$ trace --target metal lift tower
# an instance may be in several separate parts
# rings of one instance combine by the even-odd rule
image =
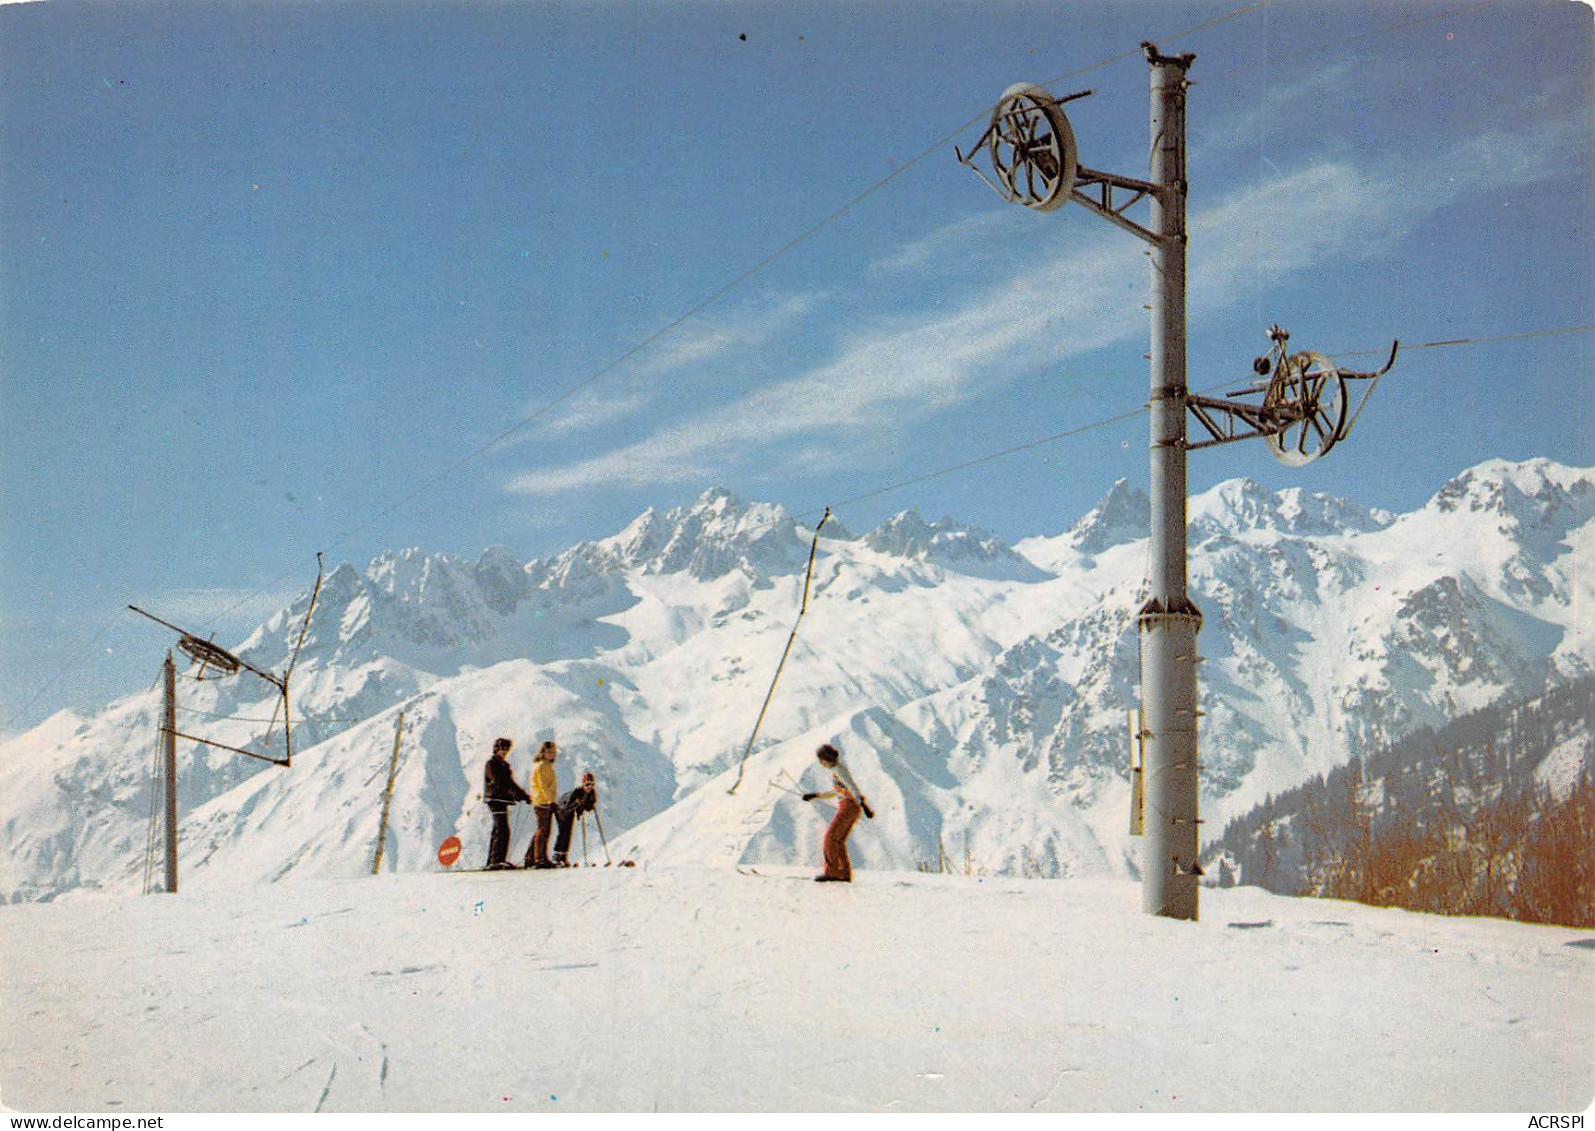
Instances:
[[[1141,647],[1141,720],[1138,726],[1143,810],[1132,815],[1132,828],[1144,829],[1142,864],[1143,906],[1148,913],[1185,920],[1198,918],[1200,882],[1197,639],[1203,617],[1188,593],[1186,531],[1187,451],[1263,435],[1278,459],[1295,467],[1317,457],[1350,432],[1345,379],[1380,377],[1390,366],[1371,374],[1341,372],[1319,353],[1287,354],[1288,335],[1275,326],[1273,354],[1253,366],[1260,381],[1234,395],[1263,393],[1262,405],[1196,396],[1188,391],[1186,368],[1186,99],[1193,54],[1163,55],[1152,42],[1142,44],[1151,72],[1149,180],[1091,170],[1079,164],[1074,135],[1061,106],[1092,91],[1056,98],[1031,83],[1009,87],[993,111],[991,123],[963,162],[1006,199],[1045,213],[1072,200],[1148,243],[1151,271],[1149,454],[1151,509],[1149,598],[1136,617]],[[1186,412],[1192,413],[1208,434],[1197,444],[1187,441]],[[1145,227],[1126,216],[1128,208],[1145,198],[1150,211]],[[984,148],[996,179],[985,176],[973,163]]]

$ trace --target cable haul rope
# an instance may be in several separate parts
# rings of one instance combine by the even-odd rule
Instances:
[[[827,506],[821,519],[815,527],[808,560],[799,612],[754,725],[739,762],[736,780],[727,792],[733,796],[742,782],[746,761],[760,728],[791,650],[803,618],[806,612],[819,536],[822,528],[831,517],[831,510]]]

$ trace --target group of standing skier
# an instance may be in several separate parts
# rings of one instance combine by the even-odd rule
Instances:
[[[515,781],[507,756],[514,745],[510,738],[497,738],[485,768],[483,796],[494,818],[486,868],[492,870],[516,868],[507,861],[511,833],[507,810],[514,803],[532,804],[537,824],[522,867],[541,869],[567,867],[572,828],[583,814],[596,811],[597,792],[593,773],[583,773],[579,786],[559,797],[555,765],[558,755],[557,744],[551,740],[542,743],[534,760],[530,794]],[[860,814],[873,820],[874,814],[834,745],[827,743],[817,749],[816,758],[831,775],[831,790],[803,793],[802,800],[836,799],[837,808],[823,841],[824,872],[814,878],[818,882],[851,882],[852,872],[846,841]],[[558,831],[551,857],[549,851],[551,827],[557,816]]]
[[[590,771],[582,774],[579,785],[560,797],[555,766],[558,756],[558,745],[551,740],[542,743],[535,758],[529,793],[516,782],[507,757],[514,744],[510,738],[496,738],[493,751],[485,767],[483,796],[494,818],[486,868],[492,871],[517,867],[507,861],[511,835],[508,814],[509,806],[520,802],[532,805],[537,827],[524,858],[523,868],[547,869],[569,866],[568,856],[572,831],[580,816],[596,810],[597,796],[595,777]],[[558,828],[551,855],[548,846],[557,816]]]

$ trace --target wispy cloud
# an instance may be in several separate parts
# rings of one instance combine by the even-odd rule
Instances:
[[[793,325],[812,315],[827,300],[827,293],[773,295],[743,307],[728,316],[682,326],[663,339],[636,363],[637,372],[650,376],[685,370],[738,350],[763,347]]]
[[[767,295],[718,318],[706,318],[675,328],[629,362],[623,378],[600,383],[572,398],[547,420],[537,435],[547,437],[592,430],[624,419],[657,405],[672,388],[663,378],[687,376],[735,353],[761,350],[794,325],[813,314],[826,301],[827,294],[818,292],[803,294]]]
[[[1291,124],[1281,120],[1290,112],[1333,91],[1352,78],[1360,65],[1357,60],[1347,59],[1308,73],[1293,72],[1293,79],[1285,83],[1258,88],[1244,109],[1192,130],[1191,149],[1194,157],[1255,146],[1268,137],[1280,138]]]
[[[610,387],[586,391],[573,398],[544,424],[539,438],[593,430],[627,417],[653,404],[661,394],[655,386],[647,389],[630,389],[617,392]],[[522,440],[532,439],[531,434],[526,434]]]
[[[1590,148],[1588,114],[1576,118],[1544,119],[1528,130],[1494,130],[1463,140],[1449,147],[1415,177],[1408,177],[1407,190],[1432,194],[1435,208],[1476,192],[1531,185],[1576,168],[1588,168],[1577,157]]]
[[[922,273],[941,266],[954,259],[983,258],[982,250],[1003,231],[1011,227],[1017,218],[1013,208],[1005,206],[970,215],[945,225],[926,236],[910,241],[896,250],[873,261],[870,265],[871,273],[878,274]]]
[[[1255,293],[1261,287],[1341,253],[1366,258],[1383,253],[1398,234],[1403,213],[1399,201],[1373,177],[1345,162],[1323,162],[1263,181],[1192,217],[1189,293],[1193,307],[1207,311],[1223,306],[1242,293]]]
[[[692,481],[710,476],[711,467],[735,463],[749,450],[784,438],[819,432],[850,434],[892,426],[895,418],[922,417],[990,384],[999,372],[1009,377],[1050,359],[1080,353],[1110,343],[1140,325],[1139,311],[1101,300],[1101,279],[1134,266],[1137,249],[1115,240],[990,288],[952,315],[919,316],[855,335],[833,360],[751,392],[732,403],[669,425],[644,441],[571,465],[522,473],[509,484],[515,492],[537,495],[602,484],[638,485]]]
[[[1201,253],[1192,256],[1189,289],[1193,303],[1212,309],[1265,280],[1273,280],[1331,260],[1364,260],[1390,253],[1411,227],[1446,207],[1473,195],[1533,185],[1568,169],[1569,155],[1588,145],[1579,121],[1551,118],[1526,131],[1488,131],[1413,158],[1395,158],[1361,168],[1348,161],[1326,161],[1256,183],[1192,218],[1192,240]]]
[[[905,423],[1011,381],[1021,374],[1145,333],[1140,305],[1123,301],[1124,281],[1139,261],[1140,246],[1116,233],[1071,240],[1069,252],[1008,279],[971,290],[958,309],[904,318],[858,332],[839,345],[834,359],[662,428],[646,439],[576,463],[519,473],[508,485],[513,492],[536,496],[601,485],[639,486],[711,479],[780,440],[823,436],[827,445],[877,448]],[[1316,264],[1386,255],[1408,228],[1459,199],[1483,192],[1540,181],[1566,168],[1567,155],[1584,145],[1578,120],[1548,121],[1522,133],[1487,133],[1414,157],[1402,156],[1362,168],[1346,161],[1324,161],[1255,182],[1192,217],[1192,310],[1212,311],[1239,303]]]

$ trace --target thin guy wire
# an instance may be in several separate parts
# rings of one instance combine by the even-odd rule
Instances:
[[[1466,345],[1474,345],[1585,333],[1595,330],[1595,324],[1589,324],[1552,329],[1483,337],[1440,340],[1401,346],[1402,351],[1444,348]],[[1327,353],[1331,358],[1361,356],[1388,353],[1384,348],[1373,348]]]
[[[341,546],[483,453],[647,347],[849,211],[890,182],[931,155],[984,116],[984,112],[973,117],[873,185],[671,322],[574,386],[440,472],[354,530],[342,535],[328,547]],[[1447,11],[1377,29],[1250,66],[1206,74],[1203,81],[1241,74],[1300,55],[1441,20],[1455,13]],[[1263,0],[1178,32],[1149,40],[1153,44],[1176,40],[1273,5],[1278,0]],[[58,683],[72,663],[70,659],[11,716],[8,727],[16,722],[44,692]],[[1133,56],[1139,51],[1127,51],[1059,76],[1050,82],[1061,82]],[[211,619],[213,624],[290,575],[285,572]],[[92,651],[104,639],[120,610],[108,617],[89,646]]]
[[[362,525],[331,543],[327,549],[342,545],[486,451],[639,352],[760,271],[942,147],[987,114],[982,111],[806,231],[720,289],[675,320],[535,412],[445,469]],[[1204,74],[1201,81],[1210,81],[1245,73],[1301,55],[1436,21],[1454,13],[1446,12],[1393,25],[1249,66]],[[1149,40],[1154,43],[1170,42],[1270,6],[1278,0],[1266,0],[1204,22],[1178,33]],[[13,714],[7,725],[13,725],[45,691],[57,684],[73,663],[70,659]],[[1063,82],[1138,54],[1140,48],[1119,54],[1056,77],[1050,83]],[[212,618],[212,625],[288,577],[287,571]],[[103,641],[120,610],[108,617],[89,647],[91,651]]]
[[[266,723],[270,723],[275,720],[265,717],[236,716],[230,713],[206,711],[200,709],[184,707],[180,705],[176,709],[181,712],[213,720]],[[310,716],[301,714],[301,724],[313,722],[347,722],[353,724],[364,722],[377,716],[355,716],[333,715]]]
[[[475,448],[352,531],[346,533],[331,545],[337,547],[370,527],[473,460],[482,455],[647,348],[762,271],[937,152],[991,113],[989,107],[969,118],[836,209],[654,332],[534,411],[522,417],[483,444]],[[1276,3],[1278,0],[1263,0],[1168,36],[1164,40],[1181,38]],[[1059,83],[1142,53],[1138,47],[1075,70],[1050,81]]]

